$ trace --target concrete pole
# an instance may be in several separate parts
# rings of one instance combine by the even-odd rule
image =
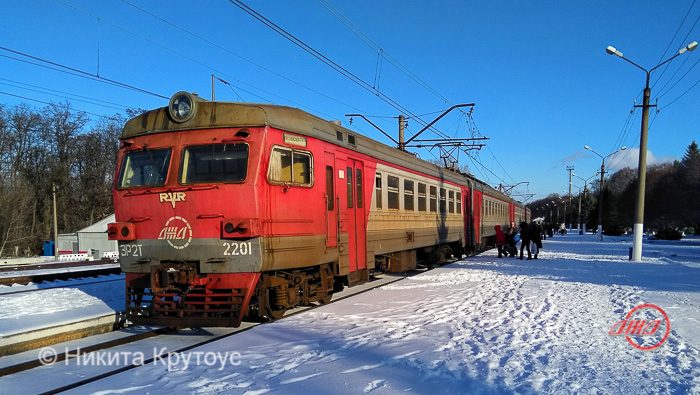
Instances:
[[[58,250],[58,242],[57,219],[57,215],[56,192],[56,188],[55,184],[56,183],[52,184],[53,206],[53,221],[54,243],[54,255],[56,260],[58,260],[59,253]]]
[[[646,160],[648,136],[648,124],[651,90],[649,86],[650,74],[651,73],[647,72],[646,81],[646,85],[644,92],[642,110],[643,108],[642,117],[640,143],[638,171],[638,186],[635,212],[634,233],[634,241],[633,246],[632,261],[638,262],[642,262],[642,248],[645,196],[646,168]]]
[[[399,128],[399,142],[398,147],[401,151],[405,150],[405,139],[404,135],[405,125],[405,119],[404,115],[400,115],[398,116]]]
[[[580,191],[579,195],[578,214],[578,226],[579,234],[583,234],[582,228],[581,213],[582,200],[582,196],[585,196],[585,188],[584,186],[583,195],[582,195]]]
[[[603,192],[604,184],[605,164],[605,160],[603,157],[601,167],[601,176],[599,186],[599,207],[598,224],[597,231],[599,240],[603,242]]]

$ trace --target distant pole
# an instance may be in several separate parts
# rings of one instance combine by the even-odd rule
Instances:
[[[56,183],[52,184],[53,206],[53,220],[54,242],[54,255],[56,260],[58,260],[58,242],[57,219],[57,215],[56,192],[56,188],[55,184]]]
[[[603,228],[602,224],[603,218],[603,190],[604,186],[605,164],[605,159],[603,159],[601,166],[601,176],[599,186],[599,206],[598,225],[597,229],[599,237],[598,237],[600,241],[603,241]]]
[[[211,74],[211,100],[214,101],[215,101],[215,78],[214,74]]]
[[[568,192],[568,202],[570,207],[572,207],[572,173],[574,169],[574,166],[567,166],[566,169],[567,170],[569,174],[568,179],[569,183]],[[566,211],[565,214],[565,223],[567,222],[566,219]]]
[[[399,115],[398,117],[399,135],[399,139],[398,148],[403,151],[405,150],[405,139],[404,135],[405,127],[405,119],[404,115]]]
[[[581,200],[586,198],[587,190],[587,183],[584,184],[583,195],[579,201],[579,226],[580,234],[586,233],[585,232],[585,226],[583,222],[582,221],[582,212],[581,208],[582,204]]]

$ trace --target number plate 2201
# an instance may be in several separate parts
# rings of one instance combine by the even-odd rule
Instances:
[[[224,250],[223,255],[228,256],[233,256],[252,255],[252,242],[248,241],[243,241],[239,242],[233,241],[228,242],[223,243]]]

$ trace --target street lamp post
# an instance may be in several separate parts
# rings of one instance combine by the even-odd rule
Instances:
[[[582,234],[581,227],[580,228],[581,214],[581,205],[582,195],[582,191],[585,191],[585,183],[583,188],[580,187],[574,184],[573,185],[573,186],[579,189],[578,198],[578,226],[579,234]]]
[[[640,142],[638,172],[638,187],[636,201],[634,231],[634,242],[633,246],[632,261],[641,262],[642,256],[642,243],[644,212],[646,172],[646,162],[648,131],[648,118],[649,114],[651,89],[649,85],[651,73],[663,65],[671,61],[680,55],[688,51],[692,51],[696,49],[698,45],[698,41],[693,41],[668,59],[648,70],[634,62],[624,57],[622,52],[611,46],[606,47],[606,53],[617,56],[645,72],[646,76],[646,81],[643,98]]]
[[[597,230],[599,235],[599,240],[602,241],[603,239],[603,228],[602,224],[603,216],[603,192],[605,172],[605,160],[609,157],[621,151],[626,149],[626,147],[622,147],[618,150],[610,154],[603,156],[598,153],[589,146],[584,144],[584,148],[591,151],[602,159],[600,174],[601,175],[599,187],[599,207],[598,226]]]
[[[584,198],[585,197],[587,190],[588,181],[592,178],[597,176],[599,174],[597,171],[594,175],[586,179],[574,173],[572,173],[572,175],[584,181],[583,194]],[[581,234],[585,233],[585,228],[581,220],[581,196],[579,196],[579,234]]]

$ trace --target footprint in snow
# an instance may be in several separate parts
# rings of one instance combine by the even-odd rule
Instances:
[[[379,388],[387,386],[386,381],[382,379],[377,379],[379,380],[374,380],[369,383],[368,384],[364,389],[364,393],[368,393],[373,391]]]

